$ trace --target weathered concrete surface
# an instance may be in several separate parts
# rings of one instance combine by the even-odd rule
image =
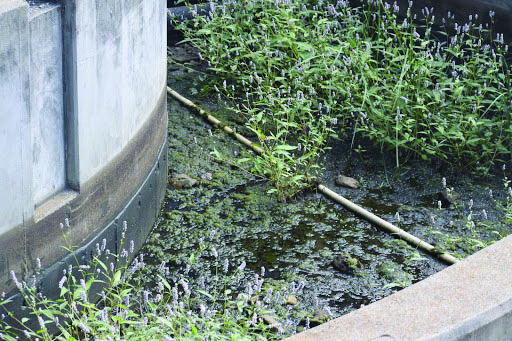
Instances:
[[[68,217],[72,228],[67,242],[80,247],[96,238],[101,230],[112,222],[115,218],[137,194],[141,184],[157,162],[159,171],[159,185],[151,184],[150,191],[137,205],[137,216],[127,215],[126,219],[132,229],[127,238],[134,240],[136,249],[140,248],[149,230],[147,226],[151,226],[156,219],[165,190],[167,165],[158,160],[158,153],[167,136],[166,91],[163,87],[159,99],[150,111],[150,116],[130,142],[108,165],[82,186],[80,194],[72,197],[63,205],[58,206],[57,210],[39,214],[42,218],[36,222],[27,223],[21,235],[16,227],[0,236],[0,259],[5,259],[6,266],[0,269],[0,291],[10,292],[15,291],[14,284],[10,278],[9,271],[14,270],[20,279],[29,277],[35,269],[35,258],[41,258],[43,270],[56,262],[68,253],[59,246],[67,245],[59,225]],[[117,251],[116,247],[111,249],[112,253]],[[121,241],[116,235],[114,241]]]
[[[134,240],[136,250],[141,246],[157,216],[166,186],[166,161],[163,150],[167,134],[166,89],[166,19],[165,1],[160,0],[64,0],[57,4],[42,4],[29,8],[24,0],[0,0],[0,189],[0,292],[16,293],[9,271],[15,271],[19,279],[25,279],[34,272],[35,258],[40,257],[47,279],[52,276],[48,269],[60,266],[62,260],[70,257],[62,247],[65,243],[59,224],[68,218],[72,227],[68,241],[81,249],[85,262],[92,242],[104,237],[112,244],[111,251],[117,252],[120,239],[118,216],[126,219],[131,227],[127,237]],[[51,293],[52,280],[44,280],[45,292]]]
[[[32,174],[32,165],[29,106],[29,60],[27,3],[21,0],[2,0],[0,4],[0,189],[0,234],[15,225],[22,225],[25,220],[30,220],[33,213],[31,188]]]
[[[68,129],[77,131],[70,137],[76,141],[68,141],[68,145],[75,146],[70,158],[78,157],[78,166],[74,169],[68,170],[68,177],[74,178],[80,184],[84,183],[118,154],[136,133],[147,118],[148,110],[159,97],[166,80],[166,73],[161,71],[166,68],[166,14],[165,1],[101,0],[65,0],[63,4],[65,9],[65,30],[76,32],[76,36],[68,33],[65,57],[76,61],[67,63],[65,67],[65,77],[73,95],[67,99],[75,102],[66,104],[71,112],[70,119],[75,121],[68,123]]]
[[[145,167],[147,161],[154,157],[152,164],[145,178],[136,186],[129,186],[133,191],[116,216],[109,218],[108,223],[104,228],[98,229],[84,242],[76,249],[74,254],[68,254],[48,266],[42,264],[45,268],[40,274],[38,281],[38,288],[43,295],[54,298],[59,297],[60,291],[58,283],[62,277],[63,271],[70,265],[75,266],[75,276],[79,275],[75,265],[86,264],[102,245],[113,253],[120,254],[122,249],[120,243],[123,230],[123,221],[128,221],[128,228],[124,241],[123,248],[129,249],[130,239],[135,241],[134,253],[129,254],[125,261],[130,262],[145,239],[158,215],[165,193],[167,182],[167,145],[165,137],[158,151],[152,150],[157,139],[162,138],[161,131],[167,129],[157,129],[158,138],[151,137],[147,129],[151,124],[145,124],[141,130],[145,137],[137,133],[136,142],[143,142],[139,145],[131,144],[113,162],[113,166],[104,176],[114,175],[113,171],[133,162],[138,159]],[[24,308],[22,295],[14,290],[8,296],[12,301],[5,307],[17,316],[26,316],[28,312]],[[165,110],[150,118],[150,123],[166,123],[165,103],[158,108]],[[93,300],[100,298],[99,293],[102,289],[101,285],[97,283],[90,288],[89,297]],[[119,185],[119,181],[133,181],[134,177],[129,175],[124,179],[106,179],[113,181],[112,188]],[[36,330],[39,326],[37,319],[33,318],[27,322],[28,326]],[[73,200],[68,206],[76,207],[85,203],[78,198]],[[75,237],[79,232],[74,229],[84,227],[75,225],[71,222],[71,236]],[[57,332],[55,324],[46,325],[51,334]],[[102,251],[101,260],[106,263],[112,259],[108,260],[106,253]],[[16,325],[15,321],[7,317],[9,324]],[[39,225],[35,227],[40,229],[48,227],[44,225]],[[101,205],[109,205],[103,200]],[[44,260],[48,261],[48,251]],[[89,203],[89,208],[96,209]],[[91,185],[96,188],[97,184]]]
[[[459,262],[428,278],[377,302],[334,320],[289,338],[290,341],[311,340],[462,340],[512,340],[512,235]]]
[[[30,54],[30,102],[32,145],[33,175],[33,192],[34,204],[38,205],[46,199],[62,190],[66,184],[64,145],[63,81],[62,68],[62,48],[61,7],[53,4],[42,7],[33,7],[29,8]]]

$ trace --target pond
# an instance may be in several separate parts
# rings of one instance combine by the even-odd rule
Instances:
[[[210,125],[170,97],[168,101],[169,123],[169,177],[178,174],[195,179],[195,183],[176,188],[170,183],[160,222],[149,237],[142,251],[148,264],[144,270],[142,278],[150,283],[156,281],[152,275],[165,267],[169,283],[177,283],[186,277],[189,285],[211,293],[218,290],[219,278],[232,276],[241,263],[248,265],[236,282],[230,284],[233,297],[241,293],[251,296],[250,282],[263,279],[263,292],[273,289],[275,303],[286,307],[286,319],[280,322],[288,328],[283,331],[288,334],[344,314],[375,301],[444,269],[446,265],[433,256],[425,253],[369,223],[314,191],[307,191],[286,202],[279,201],[274,195],[267,194],[273,185],[236,163],[236,159],[250,157],[253,153],[221,130]],[[382,151],[363,138],[331,141],[331,149],[321,159],[322,170],[320,181],[328,187],[386,220],[445,251],[463,257],[510,233],[510,225],[502,225],[507,204],[507,192],[503,182],[504,171],[496,168],[494,176],[481,176],[477,173],[447,167],[441,163],[413,160],[398,170],[394,168],[394,153]],[[192,100],[201,107],[252,138],[251,133],[245,130],[242,121],[226,109],[226,104],[215,96],[198,96],[197,92],[207,75],[171,63],[169,70],[168,85]],[[196,68],[200,63],[193,48],[178,46],[170,50],[171,58],[176,57]],[[341,173],[359,180],[359,187],[354,189],[337,186],[334,179]],[[446,186],[454,188],[457,198],[453,204],[444,201],[441,192]],[[353,268],[343,269],[334,265],[336,259],[353,264]],[[268,312],[280,315],[279,308],[269,303]],[[298,302],[287,302],[291,292]],[[192,254],[196,262],[190,262]]]

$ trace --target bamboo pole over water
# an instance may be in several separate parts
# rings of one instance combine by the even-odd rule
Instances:
[[[370,222],[391,233],[415,247],[417,247],[437,257],[450,265],[459,262],[456,258],[446,253],[437,253],[434,246],[388,222],[349,200],[325,186],[321,184],[316,185],[319,192],[325,195],[325,196],[357,214]],[[167,88],[168,93],[177,100],[202,116],[209,122],[222,128],[226,132],[235,136],[237,140],[250,148],[258,154],[263,154],[263,149],[252,142],[226,125],[222,125],[221,121],[200,108],[191,101],[181,95],[169,87]]]
[[[251,141],[240,134],[235,132],[233,129],[226,125],[222,125],[221,121],[216,118],[205,111],[196,105],[191,101],[181,95],[169,87],[167,85],[167,92],[176,99],[180,102],[198,113],[202,116],[209,122],[214,125],[219,126],[226,132],[235,136],[238,141],[249,147],[258,154],[263,154],[263,149],[255,144]]]

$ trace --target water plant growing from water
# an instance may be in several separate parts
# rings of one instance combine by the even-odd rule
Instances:
[[[118,255],[111,253],[103,240],[102,245],[96,244],[96,253],[89,264],[70,264],[59,282],[60,298],[55,300],[43,296],[38,289],[38,272],[28,281],[19,281],[13,271],[11,276],[27,305],[31,317],[18,318],[6,309],[10,301],[3,293],[0,299],[0,340],[14,340],[23,335],[26,339],[59,340],[93,339],[112,340],[128,339],[133,340],[147,340],[152,339],[173,340],[186,338],[216,340],[249,339],[274,339],[294,332],[295,327],[278,321],[285,321],[289,310],[283,307],[288,299],[287,293],[299,295],[305,285],[292,283],[289,288],[282,291],[264,285],[263,272],[260,278],[257,274],[250,282],[240,281],[246,265],[245,261],[233,269],[229,268],[229,262],[219,260],[215,247],[206,248],[206,244],[199,240],[199,249],[190,255],[187,265],[189,270],[203,257],[214,257],[217,271],[213,285],[192,286],[192,275],[187,272],[180,274],[178,279],[171,281],[169,270],[162,263],[156,274],[152,274],[153,287],[142,286],[141,272],[145,267],[143,254],[137,256],[130,265],[125,261],[134,252],[132,241],[127,251],[121,242],[122,252]],[[239,293],[233,292],[231,288],[245,286]],[[104,288],[100,293],[96,293],[99,285]],[[38,258],[37,269],[42,268]],[[73,247],[67,246],[68,250],[73,253]]]
[[[505,172],[506,167],[503,164],[503,183],[505,191],[505,200],[497,200],[493,195],[492,190],[489,190],[489,202],[493,203],[496,208],[494,213],[500,217],[496,220],[489,219],[486,208],[475,209],[477,204],[471,198],[465,203],[458,200],[453,202],[454,211],[457,213],[457,217],[449,223],[453,230],[452,232],[440,231],[436,228],[432,227],[429,233],[433,235],[440,252],[447,252],[460,259],[472,254],[500,240],[510,234],[512,205],[512,190],[510,187],[510,182]],[[447,186],[445,177],[443,180],[443,188],[453,193],[454,189]],[[441,210],[441,203],[439,200],[437,209]],[[436,219],[432,216],[432,226]]]
[[[181,23],[175,18],[186,37],[199,51],[199,56],[216,75],[212,88],[221,96],[230,100],[232,109],[246,120],[247,127],[254,133],[265,152],[261,157],[254,158],[254,170],[266,175],[275,183],[276,191],[286,197],[302,189],[321,167],[317,159],[328,147],[329,138],[340,136],[354,139],[358,135],[369,138],[386,149],[394,150],[397,167],[413,156],[428,160],[436,158],[450,164],[478,169],[485,173],[498,159],[508,158],[512,150],[509,137],[512,130],[510,115],[512,103],[510,69],[507,63],[508,46],[500,34],[492,31],[493,12],[488,13],[491,26],[479,24],[477,16],[470,16],[464,25],[454,24],[451,12],[444,16],[440,30],[434,31],[435,16],[432,9],[423,8],[423,19],[412,14],[412,0],[404,18],[399,17],[399,7],[380,1],[366,1],[363,7],[353,7],[346,1],[311,3],[307,1],[243,1],[231,0],[218,5],[211,2],[206,16],[195,15],[190,21]],[[197,5],[191,11],[198,13]]]

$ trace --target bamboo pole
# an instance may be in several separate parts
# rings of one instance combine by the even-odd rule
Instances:
[[[200,108],[191,101],[181,95],[169,87],[167,85],[167,92],[176,99],[191,109],[195,111],[205,118],[207,121],[216,126],[220,126],[223,130],[229,134],[234,135],[237,140],[250,148],[258,154],[262,154],[264,152],[262,148],[258,146],[254,143],[240,134],[235,132],[231,127],[222,124],[222,122],[202,109]]]
[[[319,184],[317,187],[320,192],[334,201],[351,210],[372,223],[393,234],[399,237],[415,247],[417,247],[436,256],[447,263],[452,264],[457,262],[456,258],[446,253],[437,253],[434,246],[397,227],[354,203],[323,185]]]
[[[364,218],[370,222],[391,233],[415,247],[417,247],[437,257],[450,265],[459,262],[456,258],[446,253],[437,253],[434,246],[388,222],[342,196],[322,184],[316,184],[317,190],[327,197]],[[235,136],[237,140],[250,148],[258,154],[263,154],[263,149],[256,145],[251,141],[240,134],[234,132],[232,128],[222,124],[219,120],[202,109],[169,87],[167,87],[168,93],[180,102],[201,115],[214,125],[221,126],[224,131]]]

